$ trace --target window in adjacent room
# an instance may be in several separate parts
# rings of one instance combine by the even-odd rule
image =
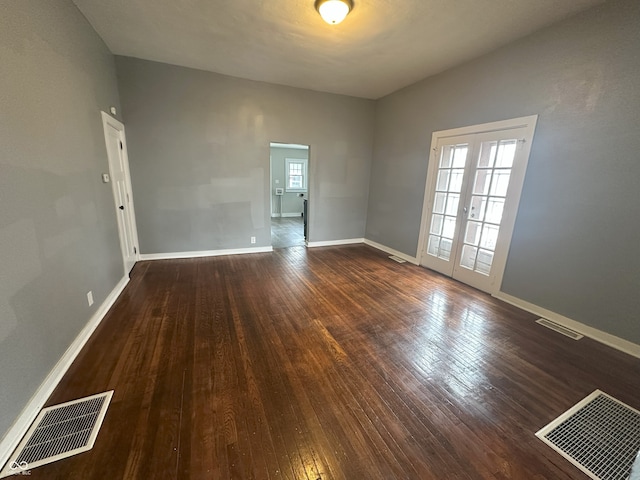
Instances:
[[[286,192],[300,192],[302,193],[307,192],[307,170],[308,164],[306,159],[293,159],[287,158],[285,161],[286,187]]]

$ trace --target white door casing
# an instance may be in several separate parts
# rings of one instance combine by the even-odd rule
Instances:
[[[113,195],[116,214],[125,276],[129,274],[135,263],[139,258],[138,240],[130,177],[124,125],[106,113],[101,111],[109,166],[109,172]]]
[[[500,290],[535,127],[538,116],[531,116],[437,132],[432,135],[431,152],[425,192],[417,256],[421,264],[489,293],[495,293]]]

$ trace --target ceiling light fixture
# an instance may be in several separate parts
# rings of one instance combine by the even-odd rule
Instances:
[[[315,7],[323,19],[329,24],[333,25],[341,23],[351,10],[353,8],[353,4],[352,0],[316,0]]]

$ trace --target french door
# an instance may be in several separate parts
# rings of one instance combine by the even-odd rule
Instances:
[[[421,249],[420,264],[487,292],[493,293],[499,290],[506,260],[528,158],[536,117],[525,118],[450,131],[434,133],[421,232]]]

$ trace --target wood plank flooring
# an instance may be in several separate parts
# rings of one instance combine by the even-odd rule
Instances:
[[[417,479],[583,479],[588,478],[536,438],[533,433],[597,388],[639,409],[639,361],[588,339],[573,341],[534,323],[534,316],[421,267],[393,262],[383,253],[363,245],[311,249],[291,248],[265,254],[137,263],[132,280],[48,401],[49,405],[112,389],[116,392],[92,451],[30,471],[33,479],[275,479],[300,480]]]

